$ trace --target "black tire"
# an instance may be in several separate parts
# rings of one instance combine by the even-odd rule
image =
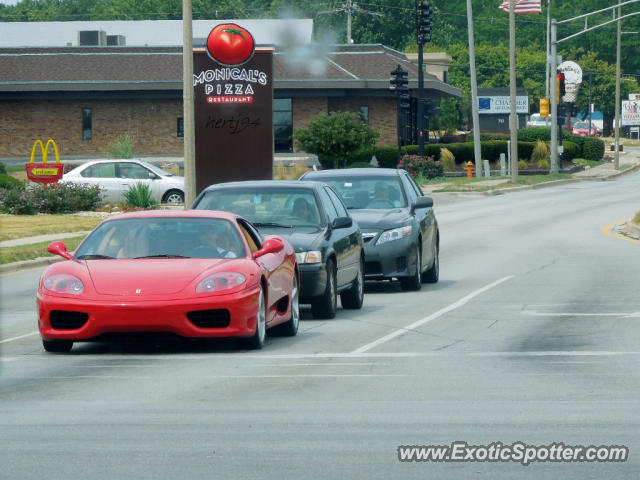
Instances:
[[[269,330],[270,334],[281,336],[294,336],[297,334],[298,330],[300,314],[299,307],[299,289],[297,276],[294,272],[293,284],[291,296],[291,316],[288,321]]]
[[[344,309],[361,309],[363,305],[364,291],[364,262],[361,256],[359,264],[359,269],[355,279],[349,289],[340,294],[341,302]]]
[[[439,243],[437,238],[436,240],[434,250],[434,259],[431,266],[423,273],[421,278],[423,283],[437,283],[439,279]]]
[[[337,309],[337,298],[336,275],[336,271],[334,262],[331,258],[326,264],[327,276],[327,282],[324,293],[317,297],[313,298],[311,304],[313,317],[319,319],[332,319],[335,317]]]
[[[242,342],[247,349],[262,349],[264,345],[266,336],[266,301],[263,288],[261,285],[257,313],[256,328],[253,336],[248,338],[242,339]]]
[[[73,343],[72,341],[64,340],[50,340],[42,339],[43,346],[44,350],[48,352],[59,353],[67,353],[72,349]]]
[[[174,204],[184,204],[184,192],[174,189],[165,193],[162,200],[163,203]]]
[[[422,285],[421,280],[421,252],[420,247],[418,244],[416,247],[416,265],[415,272],[411,276],[405,277],[400,277],[401,286],[402,290],[407,291],[419,291]],[[418,238],[418,242],[420,241]]]

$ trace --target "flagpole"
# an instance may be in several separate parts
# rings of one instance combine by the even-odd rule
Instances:
[[[509,0],[509,39],[510,53],[509,57],[510,69],[510,129],[511,151],[511,163],[512,183],[518,183],[518,153],[517,130],[516,88],[516,62],[515,39],[515,0]]]
[[[476,177],[482,177],[482,163],[481,154],[480,131],[478,105],[478,97],[477,86],[476,67],[474,41],[474,35],[472,13],[472,7],[471,0],[467,0],[468,40],[469,38],[469,57],[471,81],[472,118],[473,130],[474,152]]]
[[[548,98],[549,94],[549,82],[550,74],[549,67],[550,45],[550,30],[551,8],[551,0],[547,0],[547,18],[546,41],[546,52],[545,63],[546,67],[545,72],[545,92],[543,97]]]

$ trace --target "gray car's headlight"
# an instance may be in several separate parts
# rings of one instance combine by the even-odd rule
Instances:
[[[403,238],[410,236],[412,232],[412,225],[401,227],[385,231],[381,234],[376,243],[376,245],[380,245],[385,243]]]
[[[322,261],[322,255],[320,251],[305,251],[296,253],[296,259],[298,264],[302,264],[321,263]]]

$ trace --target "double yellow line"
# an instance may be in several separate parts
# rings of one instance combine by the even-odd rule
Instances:
[[[617,233],[614,233],[610,231],[614,225],[617,225],[625,222],[628,220],[625,219],[616,221],[610,223],[603,228],[602,233],[613,238],[620,239],[624,240],[631,243],[640,244],[640,241],[628,237]]]

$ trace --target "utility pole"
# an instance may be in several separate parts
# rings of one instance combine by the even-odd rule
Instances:
[[[622,14],[620,5],[618,6],[617,33],[617,47],[616,70],[615,108],[615,118],[614,122],[615,128],[615,147],[614,166],[615,170],[619,170],[619,147],[620,113],[620,105],[621,101],[620,96],[620,81],[621,59],[621,18]]]
[[[481,178],[483,173],[482,169],[481,148],[478,99],[475,54],[472,9],[471,0],[467,0],[467,14],[468,28],[469,50],[469,55],[471,82],[472,116],[475,167],[476,177]]]
[[[511,165],[512,183],[518,183],[518,153],[517,130],[516,88],[516,69],[515,34],[515,0],[510,0],[509,11],[509,22],[510,32],[509,36],[510,44],[510,127],[511,153]]]
[[[192,8],[191,0],[183,0],[182,8],[183,18],[183,102],[184,152],[184,172],[185,194],[185,208],[189,208],[195,199],[196,194],[195,149],[194,101],[193,74],[193,61]]]
[[[352,0],[346,0],[345,9],[345,10],[347,14],[347,44],[352,44],[353,42],[351,34],[352,26],[352,19],[353,9]]]

